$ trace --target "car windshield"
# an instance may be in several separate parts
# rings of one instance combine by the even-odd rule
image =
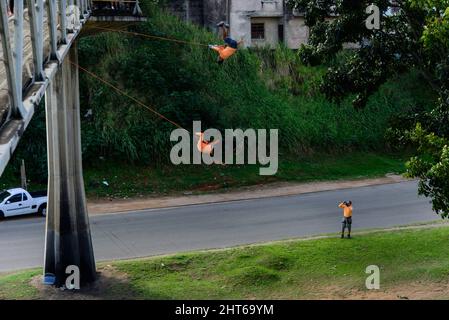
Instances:
[[[4,191],[0,193],[0,202],[3,202],[5,198],[9,197],[9,196],[12,194],[7,191]]]

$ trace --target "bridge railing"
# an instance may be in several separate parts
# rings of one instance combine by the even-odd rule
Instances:
[[[9,3],[5,0],[0,0],[0,140],[0,174],[2,173],[23,132],[26,128],[34,113],[34,108],[41,100],[50,75],[45,72],[49,62],[60,62],[65,51],[64,46],[71,42],[91,13],[92,0],[14,0],[13,12],[10,12]]]
[[[142,16],[142,11],[140,7],[140,4],[138,0],[120,0],[116,1],[102,0],[92,0],[92,11],[93,15],[98,16]]]

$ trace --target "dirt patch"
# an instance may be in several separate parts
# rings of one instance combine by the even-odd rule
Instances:
[[[338,286],[329,286],[313,295],[312,299],[335,300],[434,300],[449,299],[449,281],[442,282],[418,281],[409,283],[395,285],[379,290],[346,289]]]
[[[200,204],[264,198],[268,197],[285,196],[295,195],[316,192],[353,188],[403,182],[407,180],[400,176],[396,175],[388,175],[382,178],[324,182],[298,183],[288,183],[284,182],[240,188],[235,190],[224,192],[201,195],[190,195],[171,197],[156,197],[129,199],[111,199],[107,200],[103,199],[92,200],[88,200],[88,210],[90,215],[94,215],[110,213],[132,211]],[[217,186],[209,185],[204,187],[204,191],[211,191]]]
[[[43,285],[41,275],[32,278],[31,285],[37,289],[39,293],[39,299],[52,300],[113,300],[136,299],[137,297],[135,292],[130,286],[127,275],[119,271],[114,267],[110,265],[98,268],[98,280],[90,285],[82,286],[81,290],[65,290],[61,288],[56,288],[52,286]]]
[[[220,184],[215,184],[213,185],[209,184],[206,184],[198,186],[192,191],[207,192],[214,191],[218,190],[222,188],[222,185]]]

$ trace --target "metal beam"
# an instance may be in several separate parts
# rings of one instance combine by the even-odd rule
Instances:
[[[67,24],[67,32],[70,33],[74,33],[81,28],[82,24],[86,21],[85,20],[81,21],[81,16],[82,14],[78,5],[79,5],[79,0],[73,1],[75,0],[69,0],[67,9],[68,8],[67,12],[70,16],[68,21]]]
[[[79,10],[80,15],[84,14],[83,13],[81,0],[74,0],[74,4]]]
[[[30,29],[32,45],[33,57],[33,62],[35,71],[34,78],[35,81],[41,82],[45,80],[44,70],[43,55],[43,34],[44,30],[43,25],[43,0],[26,0],[28,8],[30,25]]]
[[[82,13],[83,15],[87,15],[88,12],[87,7],[87,0],[81,0],[82,4]]]
[[[20,107],[23,109],[22,95],[23,85],[23,65],[24,31],[24,6],[22,0],[15,0],[14,7],[14,49],[13,54],[14,62],[14,66],[16,78],[15,82],[19,103]],[[25,112],[25,110],[21,110],[22,119]]]
[[[66,44],[67,42],[67,17],[66,13],[67,9],[67,0],[60,0],[59,3],[59,10],[60,22],[61,38],[61,42],[62,44]]]
[[[2,44],[3,54],[3,60],[5,67],[7,81],[8,85],[9,93],[12,99],[12,116],[17,119],[22,119],[25,115],[21,98],[19,94],[17,83],[17,79],[16,70],[14,62],[15,60],[13,54],[14,54],[11,46],[10,39],[9,21],[7,11],[7,1],[0,1],[0,35]]]
[[[50,58],[51,60],[55,60],[59,61],[59,58],[57,53],[58,49],[57,27],[58,23],[57,18],[57,5],[56,0],[47,0],[47,17],[48,25],[50,33],[50,51],[51,49]]]

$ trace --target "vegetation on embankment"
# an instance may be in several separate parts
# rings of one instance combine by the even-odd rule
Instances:
[[[68,295],[66,299],[87,298],[138,299],[259,299],[386,298],[390,299],[407,298],[448,299],[447,278],[449,263],[449,249],[447,245],[449,227],[443,226],[434,228],[410,230],[379,232],[363,235],[356,235],[352,240],[335,238],[301,241],[293,241],[215,251],[187,253],[164,257],[105,263],[100,264],[99,269],[104,275],[101,286],[91,292],[82,292]],[[40,271],[31,271],[22,273],[0,276],[0,299],[48,298],[30,284],[32,276],[39,275]],[[365,271],[370,264],[380,267],[380,290],[368,291],[365,286],[367,275]]]
[[[287,181],[292,182],[304,182],[334,180],[372,178],[381,177],[387,174],[402,174],[405,170],[406,155],[396,154],[379,154],[363,152],[353,152],[348,154],[322,155],[316,155],[298,159],[285,159],[280,162],[278,174],[274,176],[259,176],[259,165],[233,166],[186,166],[172,167],[168,166],[158,167],[135,165],[124,162],[120,163],[103,160],[98,160],[95,164],[85,165],[84,177],[86,192],[89,198],[107,197],[112,198],[123,198],[143,196],[154,196],[183,194],[187,191],[192,194],[200,194],[259,184]],[[0,180],[0,188],[7,188],[19,185],[21,179],[8,170]],[[31,191],[46,189],[46,183],[31,182],[28,187]]]
[[[79,43],[79,64],[118,86],[129,94],[154,108],[163,115],[189,129],[193,120],[201,120],[203,128],[253,128],[280,129],[280,172],[272,180],[300,180],[346,178],[380,175],[397,170],[398,164],[381,155],[390,148],[385,140],[385,132],[396,115],[412,112],[417,105],[425,107],[433,98],[420,83],[420,75],[412,73],[395,76],[372,97],[364,111],[354,111],[349,99],[338,105],[327,101],[317,88],[327,66],[309,67],[302,65],[294,52],[286,48],[251,50],[241,50],[221,67],[215,61],[217,55],[206,47],[156,40],[110,32],[81,39]],[[226,186],[228,173],[237,181],[229,186],[263,182],[265,178],[257,176],[255,167],[239,168],[193,168],[187,167],[175,168],[168,162],[171,145],[169,137],[174,126],[97,80],[81,72],[81,87],[82,131],[84,166],[86,173],[86,184],[93,194],[104,195],[102,180],[111,181],[119,178],[122,187],[116,184],[112,194],[136,195],[175,189],[190,188],[193,181],[198,180],[193,187],[203,184],[220,184]],[[46,155],[44,114],[41,106],[24,136],[12,162],[0,184],[10,188],[10,182],[19,181],[19,159],[26,159],[28,176],[32,185],[46,184]],[[157,10],[151,12],[148,22],[131,27],[134,31],[204,44],[221,42],[216,35],[191,24],[187,24],[170,15]],[[161,182],[162,176],[177,182],[181,171],[187,181],[174,187],[156,187],[140,190],[149,181],[158,178],[158,184],[165,185],[171,182]],[[302,173],[308,171],[307,163],[316,160],[321,175]],[[347,158],[359,160],[354,169],[339,170]],[[336,165],[333,170],[321,170],[320,163],[326,166]],[[382,158],[381,165],[372,160],[376,157]],[[141,179],[134,183],[130,177]],[[290,172],[285,167],[295,167]],[[370,156],[373,151],[379,156]],[[390,161],[391,167],[384,165]]]

